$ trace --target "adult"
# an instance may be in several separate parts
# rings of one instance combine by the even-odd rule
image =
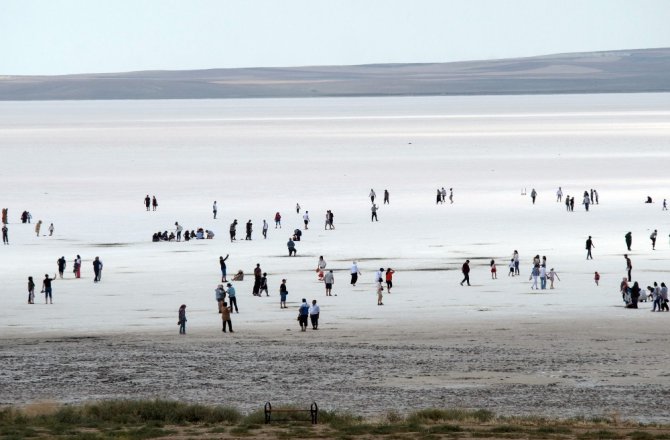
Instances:
[[[49,278],[49,274],[45,274],[45,279],[43,280],[42,291],[45,295],[45,304],[49,303],[53,305],[52,298],[52,282],[55,281],[56,276],[55,274],[53,278]]]
[[[630,281],[632,278],[631,274],[632,268],[632,264],[631,260],[628,256],[628,254],[624,254],[624,255],[626,262],[626,267],[628,278]]]
[[[589,195],[587,191],[584,192],[583,200],[583,204],[587,213],[589,210],[589,206],[591,202]]]
[[[301,331],[306,331],[307,326],[307,322],[309,314],[309,305],[307,304],[307,300],[303,297],[302,302],[302,303],[299,308],[298,320],[301,328]]]
[[[9,244],[8,235],[8,229],[6,225],[7,224],[3,224],[2,229],[2,236],[4,246]]]
[[[96,256],[93,262],[94,273],[95,277],[94,278],[94,282],[98,282],[101,281],[101,273],[103,268],[103,264],[101,260],[100,260],[98,256]]]
[[[215,290],[215,298],[217,302],[218,308],[218,313],[222,313],[223,305],[225,302],[226,292],[223,286],[223,284],[219,284]]]
[[[76,279],[81,277],[81,259],[80,255],[77,254],[76,258],[74,260],[73,267],[74,265],[73,271]]]
[[[267,232],[269,227],[268,224],[265,219],[263,221],[262,232],[264,239],[267,239]]]
[[[316,300],[313,300],[312,303],[311,307],[309,309],[309,315],[313,330],[318,330],[318,323],[320,312],[320,308]]]
[[[292,256],[296,256],[297,252],[296,249],[295,244],[291,237],[289,237],[287,244],[288,251],[289,257]]]
[[[593,243],[591,235],[590,237],[589,235],[587,241],[586,239],[585,247],[587,251],[587,254],[586,259],[593,259],[591,251],[595,246]]]
[[[318,274],[319,279],[322,279],[324,275],[324,271],[327,265],[327,264],[323,256],[320,256],[317,265],[316,271]]]
[[[655,250],[655,246],[657,237],[657,230],[655,229],[650,236],[650,239],[652,243],[652,250]]]
[[[252,294],[255,296],[260,296],[261,281],[262,275],[262,270],[259,263],[257,263],[257,264],[253,271],[254,277],[254,284],[252,290]]]
[[[175,222],[176,232],[176,241],[180,243],[181,239],[183,228],[182,226],[177,223],[179,222]]]
[[[390,197],[389,192],[386,188],[384,191],[384,196],[383,203],[386,204],[390,204]]]
[[[231,224],[229,229],[231,242],[235,241],[236,239],[236,233],[237,219],[235,219]]]
[[[514,275],[520,275],[520,259],[519,254],[517,250],[514,250],[513,254],[514,268]]]
[[[387,267],[385,276],[387,287],[387,291],[390,295],[393,285],[393,274],[396,272],[390,268],[388,268]]]
[[[155,194],[152,198],[152,205],[153,211],[156,211],[158,206],[158,204]]]
[[[279,291],[280,295],[280,308],[285,309],[283,308],[288,308],[286,304],[286,301],[288,292],[286,284],[286,279],[282,279],[282,282],[281,282]]]
[[[574,212],[575,198],[573,195],[570,199],[570,211],[573,212]]]
[[[559,187],[556,194],[557,194],[557,202],[561,202],[563,194],[562,189],[563,188]]]
[[[215,219],[217,218],[217,214],[218,210],[217,201],[214,201],[213,204],[212,208],[213,212],[213,219]]]
[[[536,199],[537,195],[537,193],[535,189],[533,188],[531,192],[532,204],[535,204]]]
[[[378,219],[377,214],[378,208],[376,204],[373,204],[371,208],[371,221],[378,221]]]
[[[299,203],[296,203],[296,213],[299,214],[300,212],[301,207],[300,207]]]
[[[49,236],[53,236],[53,234],[55,229],[53,223],[50,223],[50,225],[48,229],[49,233]]]
[[[324,276],[324,280],[325,286],[326,296],[332,296],[332,287],[334,283],[334,275],[332,270],[331,268]]]
[[[441,191],[441,195],[442,203],[445,203],[447,195],[447,192],[445,188],[443,187],[442,186],[440,193]]]
[[[541,290],[545,290],[546,289],[547,279],[546,266],[547,265],[543,264],[540,267],[539,271],[540,281],[540,286]]]
[[[533,281],[531,288],[531,289],[536,290],[538,289],[538,280],[540,273],[540,265],[538,264],[534,264],[529,280],[532,279]]]
[[[39,237],[40,233],[41,226],[42,224],[42,220],[38,220],[38,221],[35,226],[35,228],[36,236]]]
[[[441,191],[438,187],[436,194],[436,204],[444,203],[444,200],[443,200]]]
[[[660,293],[661,297],[661,307],[660,311],[664,311],[668,312],[670,311],[670,307],[668,305],[668,289],[664,282],[662,282],[661,285]]]
[[[465,278],[461,281],[460,285],[462,286],[465,281],[469,287],[470,285],[470,281],[469,277],[470,269],[469,265],[470,261],[466,260],[464,264],[462,266],[462,272]]]
[[[629,251],[631,251],[632,239],[632,232],[629,231],[629,232],[625,234],[625,240],[628,252]]]
[[[360,272],[357,265],[355,261],[354,261],[350,269],[351,277],[351,281],[350,283],[354,288],[358,279],[358,274],[359,276]]]
[[[150,211],[151,199],[149,195],[147,194],[144,200],[145,208],[146,206],[146,211]]]
[[[275,228],[279,227],[280,229],[281,227],[281,214],[278,212],[277,211],[274,218],[275,224]]]
[[[453,204],[454,203],[453,198],[453,188],[450,188],[449,192],[449,196],[450,204]]]
[[[569,195],[567,195],[565,199],[565,201],[566,211],[570,212],[570,201],[571,199]]]
[[[306,230],[308,229],[308,225],[310,221],[308,210],[307,212],[306,210],[304,216],[303,214],[304,229]]]
[[[64,256],[63,256],[57,260],[58,273],[60,278],[63,279],[64,272],[66,267],[66,260]]]
[[[374,190],[375,189],[371,189],[369,196],[371,200],[371,203],[375,203],[374,202],[376,196],[376,194]]]
[[[34,294],[35,284],[32,276],[28,276],[28,304],[34,304]]]
[[[252,240],[252,233],[253,227],[251,219],[250,218],[246,224],[246,233],[245,240]]]
[[[236,313],[239,313],[237,305],[236,296],[236,291],[234,287],[231,283],[227,283],[227,293],[229,300],[229,308],[232,313],[233,309],[234,309]]]
[[[226,260],[228,259],[229,255],[228,253],[225,258],[222,256],[220,256],[219,260],[222,278],[221,279],[222,282],[227,282],[226,275],[227,277],[227,273]]]
[[[641,293],[640,294],[641,290],[638,283],[636,281],[630,290],[630,301],[626,306],[626,308],[632,308],[637,309],[638,307],[638,301],[640,297]]]

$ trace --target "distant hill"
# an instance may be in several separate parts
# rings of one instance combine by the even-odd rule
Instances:
[[[444,95],[538,94],[656,92],[670,92],[670,48],[565,54],[511,59],[445,63],[385,64],[273,68],[243,68],[176,71],[147,71],[124,73],[64,75],[60,76],[0,76],[0,100],[177,99],[301,97]]]

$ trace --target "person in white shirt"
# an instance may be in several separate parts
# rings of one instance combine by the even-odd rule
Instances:
[[[177,242],[181,241],[181,239],[183,228],[182,226],[177,223],[179,222],[175,222],[176,230],[176,240]]]
[[[264,238],[265,239],[267,239],[268,224],[267,224],[266,220],[263,220],[263,224],[262,231]]]
[[[314,330],[318,330],[318,323],[320,312],[320,308],[316,300],[312,300],[312,305],[309,309],[309,313],[310,319],[313,329]]]
[[[557,194],[557,202],[561,202],[563,194],[562,189],[563,188],[559,187],[556,194]]]
[[[308,229],[308,224],[310,220],[309,218],[308,211],[305,211],[305,215],[304,213],[303,218],[305,229]]]
[[[351,282],[350,284],[355,287],[360,272],[357,265],[355,261],[354,261],[352,266],[351,267],[350,271],[351,275]]]
[[[332,270],[329,270],[324,276],[325,287],[326,291],[326,296],[331,296],[332,286],[334,283],[334,275]]]
[[[376,194],[374,190],[375,189],[371,189],[369,196],[371,200],[371,203],[374,203],[374,200],[376,196]]]

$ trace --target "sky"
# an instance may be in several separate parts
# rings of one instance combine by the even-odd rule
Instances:
[[[389,63],[442,62],[529,56],[572,52],[663,47],[670,47],[670,0],[180,0],[0,0],[0,75],[44,75],[155,70]]]

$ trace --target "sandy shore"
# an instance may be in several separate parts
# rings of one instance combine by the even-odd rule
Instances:
[[[667,326],[664,319],[647,319],[647,310],[637,310],[631,319],[571,319],[567,317],[512,320],[498,324],[483,319],[476,322],[446,322],[404,321],[381,328],[355,324],[351,329],[323,327],[320,331],[270,330],[223,335],[214,331],[196,330],[183,337],[173,334],[121,334],[78,337],[56,337],[3,340],[0,394],[3,404],[20,404],[43,399],[77,403],[96,399],[165,397],[204,403],[232,405],[247,410],[258,409],[267,400],[277,403],[305,403],[316,400],[322,407],[372,415],[395,409],[404,413],[423,406],[486,408],[505,415],[537,415],[555,417],[586,417],[617,414],[624,418],[668,422],[664,413],[650,410],[670,406],[668,386],[670,356],[663,346]]]

